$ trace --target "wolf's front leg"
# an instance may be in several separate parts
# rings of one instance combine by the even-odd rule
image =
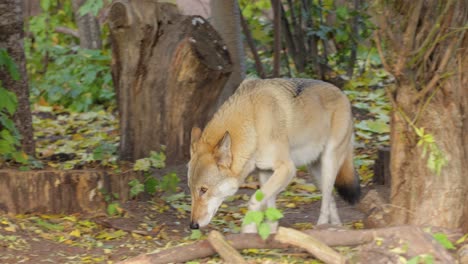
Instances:
[[[264,195],[263,201],[257,201],[254,195],[251,198],[249,204],[249,211],[257,211],[264,210],[269,207],[276,208],[276,197],[280,191],[282,191],[289,183],[294,176],[296,171],[295,166],[292,161],[282,161],[278,163],[273,172],[263,171],[259,173],[260,181],[261,185],[262,185],[260,189]],[[242,232],[245,233],[257,233],[257,228],[254,224],[250,224],[243,227]],[[272,233],[276,233],[278,222],[270,222],[270,229]]]

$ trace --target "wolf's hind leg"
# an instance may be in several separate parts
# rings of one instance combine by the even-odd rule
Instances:
[[[316,188],[320,189],[321,187],[321,166],[320,161],[316,161],[309,164],[307,165],[309,174],[311,174],[312,178],[312,180]]]
[[[338,167],[339,162],[336,158],[335,152],[332,148],[327,148],[322,155],[321,160],[321,184],[320,188],[322,192],[322,198],[321,205],[320,214],[317,225],[330,223],[335,224],[341,224],[338,214],[335,201],[333,195],[334,184],[338,170],[339,166]]]

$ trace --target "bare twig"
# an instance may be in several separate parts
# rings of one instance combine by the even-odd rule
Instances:
[[[444,72],[450,58],[455,47],[455,45],[457,41],[455,39],[449,46],[446,50],[437,70],[434,75],[433,77],[424,89],[420,90],[416,95],[414,99],[415,102],[426,96],[426,94],[430,92],[436,85],[440,79],[441,77],[441,73]]]
[[[395,65],[395,75],[400,76],[405,65],[407,57],[413,47],[416,29],[418,25],[418,20],[419,20],[424,0],[418,0],[417,4],[415,4],[414,8],[409,16],[408,25],[403,38],[403,46],[401,51],[399,54],[397,61]]]
[[[56,28],[55,26],[55,32],[65,34],[72,36],[76,38],[80,38],[78,31],[73,29],[61,26],[57,26]]]
[[[219,232],[215,230],[214,230],[212,231],[211,231],[208,237],[208,241],[209,241],[211,245],[222,258],[224,259],[225,263],[240,264],[245,264],[246,262],[242,256],[225,240],[223,235]]]
[[[384,228],[363,230],[348,230],[332,228],[321,230],[307,230],[303,232],[314,237],[316,239],[329,246],[354,246],[371,242],[377,238],[382,239],[396,237],[400,240],[406,241],[411,247],[411,256],[429,253],[439,260],[443,263],[454,263],[453,257],[436,243],[433,243],[432,239],[421,227],[413,226],[397,226]],[[184,245],[167,249],[154,253],[140,255],[121,262],[123,264],[148,264],[150,263],[154,264],[174,262],[184,262],[195,259],[207,257],[217,253],[208,240],[201,240],[188,245]],[[270,236],[267,240],[263,240],[256,234],[231,234],[226,236],[226,240],[236,249],[239,250],[252,248],[263,249],[282,249],[291,248],[292,246],[288,244],[281,243],[275,240],[275,236]],[[457,234],[457,237],[453,237],[455,240],[462,235]]]
[[[246,41],[252,53],[255,63],[256,69],[258,74],[261,78],[265,78],[265,74],[264,69],[257,50],[250,30],[247,22],[242,14],[241,10],[239,10],[240,17],[242,29],[244,34],[246,38]]]
[[[296,230],[289,228],[280,227],[274,239],[283,243],[294,245],[304,249],[310,253],[314,256],[326,263],[339,264],[345,263],[344,257],[334,250],[325,244],[311,236]]]
[[[391,67],[389,66],[387,62],[384,54],[383,53],[382,46],[381,44],[379,31],[377,31],[375,35],[374,33],[374,40],[376,44],[377,50],[382,63],[386,71],[390,72],[391,73],[393,72]]]

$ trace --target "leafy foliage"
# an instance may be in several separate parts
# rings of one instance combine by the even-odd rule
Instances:
[[[16,112],[18,103],[16,95],[12,92],[3,87],[2,81],[0,79],[0,155],[0,159],[8,160],[10,159],[23,164],[27,164],[28,160],[28,155],[23,152],[20,148],[20,142],[21,136],[12,119],[13,114]],[[5,49],[0,49],[0,69],[5,68],[6,72],[11,75],[12,79],[16,81],[19,80],[19,72],[16,65]]]
[[[245,216],[242,224],[243,226],[248,225],[254,223],[257,227],[258,233],[264,241],[271,233],[270,227],[269,223],[277,221],[283,217],[281,211],[275,208],[268,208],[264,211],[248,211]],[[264,196],[263,192],[261,190],[257,190],[254,196],[256,200],[260,202],[263,200]]]
[[[136,171],[140,171],[144,172],[145,178],[142,184],[137,178],[128,183],[131,187],[130,192],[130,196],[135,197],[141,193],[146,192],[152,195],[159,191],[170,192],[175,192],[178,184],[180,180],[176,173],[171,173],[164,175],[161,179],[157,179],[151,175],[151,169],[161,169],[165,167],[165,163],[166,157],[164,152],[160,152],[150,151],[150,157],[137,160],[134,165],[133,169]]]
[[[288,51],[283,54],[285,58],[282,62],[282,73],[292,76],[310,77],[319,75],[316,68],[312,66],[321,64],[333,69],[335,73],[342,74],[349,66],[349,61],[353,59],[351,55],[353,48],[357,52],[359,61],[365,61],[369,55],[369,46],[362,43],[372,35],[375,27],[367,13],[368,4],[363,2],[356,11],[350,4],[338,6],[333,0],[317,1],[308,0],[306,1],[281,1],[282,7],[282,35]],[[271,1],[267,0],[252,1],[243,0],[239,1],[243,15],[247,21],[252,36],[264,66],[269,73],[272,69],[271,64],[273,41],[273,21],[271,15],[265,11],[271,9]],[[255,74],[252,60],[247,62],[249,74]],[[288,47],[288,42],[295,42],[293,51]],[[357,43],[355,47],[349,43]],[[357,66],[363,67],[362,63]],[[331,25],[329,21],[334,21]],[[357,27],[357,31],[353,27]]]
[[[55,32],[56,26],[64,26],[75,28],[70,0],[63,1],[53,0],[41,0],[41,6],[44,12],[37,16],[31,18],[28,28],[33,38],[25,40],[25,46],[28,72],[30,77],[31,95],[34,101],[43,100],[50,104],[58,104],[79,112],[88,111],[92,108],[100,108],[113,106],[114,94],[110,69],[110,50],[81,50],[73,37]]]
[[[448,238],[446,234],[442,233],[436,233],[432,235],[434,239],[446,249],[455,249],[455,247],[452,243]]]
[[[428,134],[424,132],[424,128],[420,128],[414,127],[414,129],[419,138],[417,145],[418,146],[422,147],[422,151],[421,158],[425,158],[427,155],[427,166],[430,170],[438,175],[440,175],[442,168],[447,165],[448,161],[444,154],[440,149],[436,143],[432,134]]]

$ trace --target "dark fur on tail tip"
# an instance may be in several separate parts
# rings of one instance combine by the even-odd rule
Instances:
[[[359,178],[356,174],[354,180],[351,184],[339,185],[335,185],[335,187],[339,195],[346,201],[351,204],[353,204],[357,203],[360,199],[361,193],[361,189],[359,181]]]

